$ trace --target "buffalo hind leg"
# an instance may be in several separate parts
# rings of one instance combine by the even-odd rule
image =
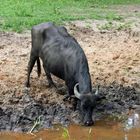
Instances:
[[[30,60],[28,64],[28,68],[27,79],[25,86],[28,87],[30,87],[30,75],[34,66],[35,63],[37,59],[37,57],[33,57],[31,54],[30,59]]]

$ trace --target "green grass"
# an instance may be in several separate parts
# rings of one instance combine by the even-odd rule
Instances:
[[[87,0],[96,4],[103,5],[115,5],[118,4],[116,5],[125,4],[140,4],[140,0]]]
[[[126,30],[131,28],[131,23],[127,22],[129,23],[120,23],[116,25],[114,24],[110,21],[109,22],[104,24],[104,25],[98,27],[98,29],[103,30],[118,30],[118,31],[122,30]]]
[[[63,127],[62,129],[63,129],[62,137],[67,140],[70,140],[70,136],[69,132],[67,128]]]
[[[28,0],[0,0],[0,30],[10,30],[20,32],[25,29],[30,29],[33,25],[45,22],[51,21],[57,23],[62,23],[66,21],[76,20],[93,19],[102,19],[104,18],[112,20],[120,20],[121,18],[120,16],[113,12],[109,10],[108,10],[107,6],[117,4],[140,4],[140,0],[88,0],[32,0],[34,1]]]
[[[62,127],[63,131],[62,133],[62,137],[66,140],[77,140],[75,138],[71,138],[70,134],[68,129],[64,127]],[[89,128],[87,135],[87,140],[91,140],[92,139],[91,136],[92,128]]]

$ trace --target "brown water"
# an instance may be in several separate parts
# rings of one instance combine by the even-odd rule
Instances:
[[[50,129],[38,132],[39,133],[29,134],[17,133],[5,132],[7,133],[1,132],[0,136],[0,140],[140,140],[140,127],[134,128],[130,130],[124,131],[123,125],[120,123],[108,121],[97,121],[93,127],[86,127],[82,126],[74,125],[69,126],[68,128],[64,130],[65,129],[59,126],[56,126],[52,129]]]

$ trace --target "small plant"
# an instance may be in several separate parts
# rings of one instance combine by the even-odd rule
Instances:
[[[91,138],[91,135],[92,129],[91,127],[88,132],[88,140],[92,139]]]
[[[69,132],[67,128],[63,128],[63,131],[62,136],[65,140],[66,139],[70,140],[70,137]]]
[[[87,23],[86,26],[86,28],[91,29],[91,25]]]
[[[41,116],[39,116],[34,123],[34,124],[30,131],[29,132],[31,135],[33,131],[36,127],[37,127],[41,125]]]
[[[111,22],[107,22],[109,23],[105,23],[104,25],[97,27],[101,30],[109,30],[113,28],[113,23]]]
[[[125,30],[130,28],[132,26],[128,23],[122,23],[124,24],[119,24],[116,28],[116,30],[120,31],[121,30]]]
[[[131,25],[130,23],[117,23],[119,24],[112,23],[110,20],[110,22],[103,24],[105,25],[99,26],[97,27],[101,30],[118,30],[119,31],[128,29],[132,26]]]
[[[109,12],[106,16],[106,19],[111,20],[119,21],[123,20],[123,17],[119,15],[117,15],[112,12],[110,14]]]

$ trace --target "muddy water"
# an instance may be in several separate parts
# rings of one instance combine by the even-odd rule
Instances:
[[[95,122],[95,126],[91,127],[87,127],[75,125],[72,125],[65,129],[60,126],[56,126],[52,129],[44,130],[37,133],[30,134],[26,133],[20,133],[2,132],[0,135],[0,140],[94,140],[92,139],[97,140],[140,140],[140,126],[137,126],[128,130],[125,129],[125,125],[118,122],[111,121],[107,121],[103,120],[102,122],[101,120]]]

